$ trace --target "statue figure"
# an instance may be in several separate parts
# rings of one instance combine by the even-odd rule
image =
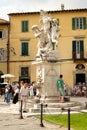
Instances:
[[[32,28],[35,32],[35,37],[39,38],[38,45],[37,44],[38,51],[36,55],[36,57],[42,56],[41,57],[45,54],[43,53],[47,53],[49,47],[47,45],[49,41],[48,37],[46,36],[48,35],[45,35],[43,30],[39,30],[39,27],[38,29],[37,25],[33,26]]]
[[[37,83],[41,83],[42,81],[42,72],[39,68],[37,75],[38,73],[37,78]]]
[[[51,33],[52,43],[55,43],[55,46],[59,45],[58,44],[58,40],[57,40],[59,36],[59,33],[58,33],[60,30],[60,26],[58,26],[58,19],[53,19],[52,22],[52,28]],[[56,49],[56,48],[55,47],[55,49]]]
[[[41,17],[40,22],[42,26],[42,27],[40,30],[37,25],[34,25],[32,28],[33,31],[35,31],[35,37],[38,38],[39,38],[38,44],[37,49],[38,47],[38,53],[37,51],[36,57],[42,58],[40,59],[43,60],[45,59],[46,61],[46,58],[51,51],[56,49],[56,45],[58,44],[57,38],[59,37],[58,30],[59,32],[60,28],[58,25],[58,20],[56,19],[52,19],[48,13],[42,10],[40,11],[40,15]],[[53,47],[53,42],[54,44],[55,47]]]
[[[40,14],[41,18],[40,21],[42,26],[42,30],[44,30],[44,32],[48,37],[50,40],[50,34],[51,26],[50,22],[51,24],[51,19],[48,13],[42,10],[41,10]]]

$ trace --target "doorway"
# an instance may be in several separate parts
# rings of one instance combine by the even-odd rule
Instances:
[[[78,82],[82,83],[86,83],[86,78],[85,74],[81,73],[82,74],[76,74],[76,84],[80,83]]]

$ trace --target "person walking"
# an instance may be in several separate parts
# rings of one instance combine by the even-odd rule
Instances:
[[[5,86],[5,95],[6,103],[9,104],[10,104],[10,91],[11,93],[10,89],[10,85],[9,84]]]
[[[13,104],[16,104],[18,102],[19,96],[19,84],[16,83],[14,87],[14,91],[13,100]]]
[[[31,100],[34,96],[34,88],[32,83],[31,82],[29,89],[29,93]]]
[[[28,83],[24,83],[24,87],[23,85],[20,89],[20,96],[19,96],[21,101],[23,101],[23,112],[27,112],[27,102],[29,94],[29,92],[28,85],[29,87]]]
[[[57,89],[59,94],[60,102],[62,102],[63,104],[64,100],[64,87],[63,89],[64,80],[62,79],[63,77],[62,73],[57,81]]]
[[[24,88],[24,83],[26,83],[22,80],[21,79],[19,86],[21,87],[19,88],[20,90],[23,86]]]

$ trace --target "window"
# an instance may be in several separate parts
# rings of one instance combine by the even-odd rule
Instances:
[[[24,77],[28,77],[29,73],[27,72],[29,72],[29,68],[27,67],[22,67],[21,70],[21,76]]]
[[[22,32],[28,32],[28,21],[22,21]]]
[[[84,41],[80,40],[78,41],[73,41],[72,44],[72,50],[73,58],[80,59],[80,58],[84,58]]]
[[[5,38],[5,31],[4,30],[0,30],[0,39]]]
[[[22,42],[22,47],[21,51],[23,52],[21,52],[22,54],[20,55],[24,56],[28,56],[28,42]]]
[[[2,38],[2,31],[0,31],[0,38]]]
[[[30,83],[30,77],[29,68],[30,70],[29,66],[24,66],[20,68],[20,72],[19,81],[24,80],[22,81],[26,82]]]
[[[73,30],[80,29],[86,29],[86,17],[82,17],[80,18],[72,18],[72,28]]]

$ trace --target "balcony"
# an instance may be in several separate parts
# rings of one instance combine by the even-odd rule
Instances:
[[[80,52],[80,53],[73,52],[72,57],[73,60],[76,61],[85,60],[84,56],[84,52]]]

